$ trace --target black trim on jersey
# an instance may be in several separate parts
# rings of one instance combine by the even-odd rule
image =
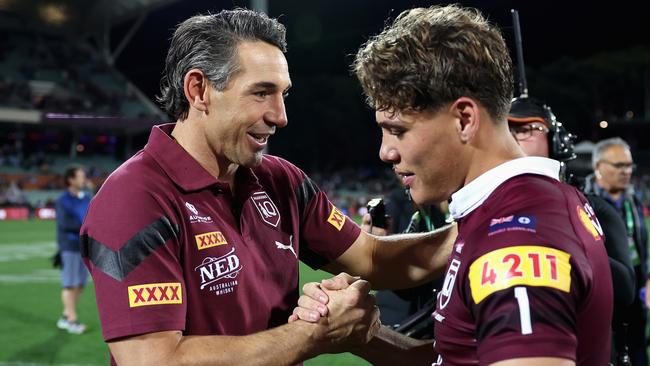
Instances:
[[[178,226],[174,224],[166,217],[163,217],[143,228],[123,245],[118,251],[114,251],[105,245],[86,234],[81,235],[81,252],[82,256],[89,259],[96,267],[109,276],[119,281],[121,281],[133,270],[139,265],[153,252],[159,247],[163,245],[172,237],[178,238],[180,231]]]
[[[298,205],[299,212],[301,219],[304,215],[304,212],[309,202],[320,190],[316,184],[308,177],[305,177],[302,183],[296,188],[295,193]]]
[[[330,262],[327,259],[310,249],[306,241],[300,239],[299,244],[299,257],[302,262],[306,264],[310,267],[315,270],[321,269],[325,265]]]
[[[311,200],[320,190],[318,187],[309,177],[305,176],[303,182],[296,188],[295,193],[298,205],[298,208],[300,216],[300,221],[304,217],[306,208]],[[318,269],[328,263],[328,260],[310,249],[306,241],[300,240],[299,245],[300,260],[311,267],[313,269]]]

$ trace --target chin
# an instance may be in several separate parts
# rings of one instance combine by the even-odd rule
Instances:
[[[445,199],[437,199],[436,195],[431,192],[423,192],[420,190],[414,189],[410,190],[411,197],[414,203],[419,206],[435,204],[440,202]]]
[[[241,165],[246,166],[244,167],[252,168],[256,167],[260,165],[262,161],[262,153],[260,152],[254,154],[245,160]]]

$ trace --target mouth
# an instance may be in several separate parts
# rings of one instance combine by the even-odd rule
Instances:
[[[249,138],[253,143],[256,146],[260,148],[264,148],[268,142],[269,137],[273,134],[265,133],[256,133],[248,132],[247,134]]]
[[[415,174],[410,172],[401,171],[395,170],[395,173],[401,178],[402,182],[402,183],[405,187],[410,188],[415,178]]]

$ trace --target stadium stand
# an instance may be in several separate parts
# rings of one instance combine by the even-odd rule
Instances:
[[[67,165],[74,162],[85,166],[95,187],[99,187],[108,175],[126,158],[142,146],[142,139],[154,123],[168,120],[167,116],[132,83],[112,65],[130,37],[128,33],[115,51],[109,48],[109,33],[112,26],[135,20],[131,29],[137,29],[150,10],[173,2],[169,0],[151,0],[96,2],[70,1],[64,6],[53,6],[37,1],[28,0],[19,2],[0,2],[0,81],[0,208],[0,219],[15,218],[25,219],[24,208],[33,216],[41,207],[51,207],[53,201],[63,189],[61,175]]]

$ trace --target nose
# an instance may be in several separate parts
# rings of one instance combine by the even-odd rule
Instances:
[[[281,128],[285,127],[288,123],[284,99],[281,95],[278,96],[270,107],[265,116],[266,122],[275,126]]]
[[[380,147],[379,154],[380,159],[384,162],[388,163],[395,164],[399,163],[400,157],[398,152],[396,148],[387,142],[386,138],[382,138],[382,143]]]

